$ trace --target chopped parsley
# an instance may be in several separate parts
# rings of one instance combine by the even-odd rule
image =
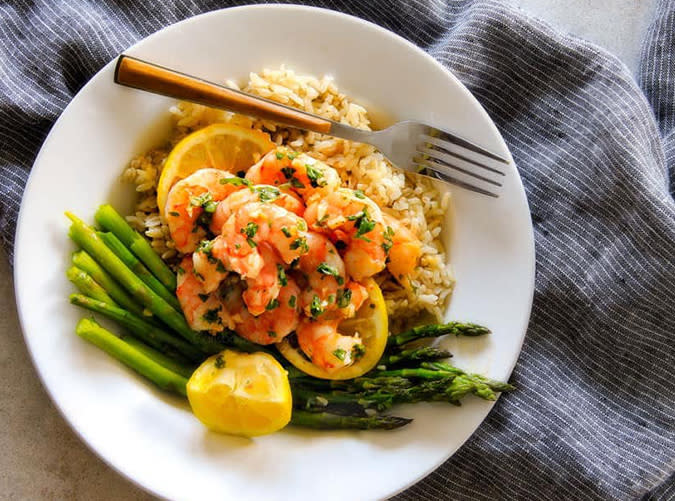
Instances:
[[[220,272],[221,273],[226,273],[227,271],[227,270],[223,264],[219,259],[216,266],[216,271]]]
[[[291,250],[295,250],[299,249],[304,253],[310,252],[309,251],[309,247],[307,243],[306,238],[302,237],[298,237],[300,238],[296,238],[293,242],[292,241],[289,247]]]
[[[325,180],[321,182],[318,180],[323,177],[323,172],[310,164],[305,164],[307,176],[310,180],[310,183],[313,188],[318,188],[316,187],[324,186],[327,184]]]
[[[246,236],[248,245],[253,248],[258,246],[253,239],[257,232],[259,228],[258,224],[250,222],[243,228],[239,231]]]
[[[325,214],[315,222],[316,226],[321,227],[325,226],[325,224],[329,217],[329,214],[325,213],[327,214]]]
[[[292,187],[300,189],[304,189],[306,187],[305,186],[300,180],[295,177],[293,177],[290,179],[290,183]]]
[[[296,225],[296,228],[300,231],[307,231],[308,228],[307,225],[306,221],[303,219],[299,219]]]
[[[357,344],[352,347],[352,359],[357,360],[365,355],[366,351],[365,345],[361,344]]]
[[[284,235],[288,238],[292,237],[291,236],[291,232],[286,227],[282,227],[281,230]]]
[[[185,270],[180,266],[178,266],[177,269],[177,273],[180,274],[184,274],[185,272]]]
[[[225,361],[221,353],[216,358],[214,364],[217,369],[221,369],[225,367]]]
[[[345,282],[343,278],[340,274],[336,267],[332,266],[325,262],[321,262],[317,268],[317,271],[326,275],[334,276],[339,286]]]
[[[337,358],[342,361],[344,361],[347,353],[344,349],[340,348],[338,348],[331,353]]]
[[[268,311],[270,311],[278,307],[279,307],[279,303],[278,299],[273,299],[269,301],[265,308]]]
[[[291,179],[296,171],[297,170],[291,167],[285,167],[281,169],[281,171],[286,179],[289,180]]]
[[[363,191],[361,190],[354,190],[354,196],[360,199],[365,199],[366,197]]]
[[[268,336],[272,338],[276,338],[277,336],[276,332],[271,330],[267,332]]]
[[[376,224],[375,221],[370,218],[368,214],[367,208],[364,207],[361,213],[351,216],[347,217],[348,220],[355,222],[355,226],[357,230],[355,237],[366,241],[370,243],[371,240],[363,236],[368,233],[374,229]]]
[[[214,201],[211,193],[208,191],[200,195],[191,197],[189,204],[192,207],[202,207],[205,212],[211,213],[215,212],[218,203]]]
[[[382,243],[382,247],[384,250],[387,254],[393,245],[393,241],[392,239],[394,235],[394,230],[389,226],[388,225],[383,233],[384,242]]]
[[[277,264],[277,268],[279,281],[282,287],[288,285],[288,280],[284,269],[282,265],[281,264]]]
[[[241,171],[236,174],[240,177],[232,178],[220,178],[219,183],[223,185],[227,184],[231,184],[235,186],[251,186],[251,182],[247,179],[243,179],[245,172]],[[243,174],[240,176],[238,175]]]
[[[344,289],[340,290],[339,289],[337,299],[337,304],[339,308],[344,308],[348,307],[351,302],[352,296],[352,290],[348,288]]]
[[[201,252],[210,257],[215,240],[216,239],[212,240],[203,240],[198,244],[197,248],[197,252]]]
[[[176,211],[170,211],[169,214],[174,217],[179,217],[180,215],[180,213]]]
[[[287,156],[291,161],[295,159],[298,155],[298,153],[294,152],[289,152],[288,151]]]
[[[283,159],[285,155],[284,154],[283,152],[277,151],[275,154],[276,158],[279,160]]]
[[[315,318],[322,314],[324,312],[324,308],[321,306],[321,302],[319,296],[315,294],[310,305],[310,313],[313,318]]]
[[[259,195],[259,201],[264,203],[269,202],[275,200],[279,197],[281,193],[279,189],[275,187],[271,186],[259,186],[254,189]]]
[[[207,310],[205,314],[201,316],[203,320],[209,323],[221,323],[221,318],[220,320],[219,313],[221,309],[219,305],[219,307]]]
[[[295,308],[297,299],[295,295],[293,295],[289,298],[288,303],[289,307],[294,308]]]

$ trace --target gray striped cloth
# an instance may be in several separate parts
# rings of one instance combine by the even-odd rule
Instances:
[[[485,422],[460,451],[430,476],[396,497],[401,500],[436,499],[665,499],[675,497],[675,410],[673,328],[675,322],[675,207],[672,196],[675,171],[675,0],[662,0],[648,33],[637,81],[617,59],[591,44],[561,34],[508,5],[492,0],[384,2],[353,1],[315,2],[323,6],[359,16],[379,24],[417,43],[454,72],[479,100],[499,127],[520,169],[532,210],[538,261],[534,306],[529,330],[513,378],[520,390],[500,400]],[[48,130],[68,102],[94,73],[128,46],[164,26],[192,15],[231,4],[227,2],[176,0],[150,6],[121,0],[52,2],[21,0],[0,3],[0,227],[3,245],[10,257],[20,197],[31,165]]]

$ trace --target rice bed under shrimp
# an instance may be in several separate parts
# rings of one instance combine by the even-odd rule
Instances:
[[[392,167],[382,155],[369,145],[279,126],[269,121],[255,119],[187,102],[181,102],[170,109],[174,120],[171,136],[166,145],[134,158],[124,172],[122,179],[135,185],[139,195],[134,214],[127,217],[129,223],[148,237],[154,250],[166,261],[175,261],[178,256],[170,237],[167,224],[160,217],[156,201],[156,189],[163,164],[172,147],[185,135],[216,122],[228,122],[268,132],[277,145],[283,144],[323,161],[337,170],[346,186],[361,190],[387,212],[393,215],[416,233],[424,246],[419,265],[411,279],[412,288],[403,288],[385,271],[376,277],[382,288],[392,326],[401,325],[408,319],[427,313],[438,319],[442,316],[453,287],[453,281],[440,238],[444,218],[450,202],[448,193],[441,194],[430,180],[418,177],[410,177]],[[296,107],[332,120],[363,129],[371,128],[367,110],[339,92],[331,78],[298,75],[293,71],[282,67],[278,70],[265,69],[259,74],[251,73],[243,91]],[[228,86],[240,88],[235,82],[227,81]]]

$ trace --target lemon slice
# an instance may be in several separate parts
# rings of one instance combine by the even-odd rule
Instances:
[[[168,192],[175,183],[200,169],[209,167],[232,172],[245,171],[263,155],[272,149],[275,145],[271,141],[269,135],[261,131],[225,123],[217,123],[198,130],[183,138],[173,149],[167,158],[158,183],[157,192],[157,202],[160,213],[164,215]]]
[[[290,420],[292,409],[292,398],[287,373],[279,363],[269,354],[261,353],[247,354],[226,350],[209,358],[193,373],[187,384],[187,395],[194,414],[203,424],[213,431],[250,437],[272,433],[286,426]]]
[[[365,348],[365,354],[351,365],[331,372],[325,370],[313,364],[302,352],[299,348],[293,347],[287,338],[276,345],[281,354],[294,366],[305,373],[315,377],[324,379],[341,380],[350,379],[361,376],[375,367],[380,359],[386,347],[388,335],[388,318],[382,293],[376,282],[372,279],[368,279],[361,283],[367,288],[369,296],[353,318],[343,321],[340,325],[338,330],[343,334],[350,335],[359,334]]]

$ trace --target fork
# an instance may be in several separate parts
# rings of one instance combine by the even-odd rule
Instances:
[[[359,129],[323,118],[273,101],[255,96],[122,54],[118,59],[114,75],[115,83],[137,89],[264,119],[305,130],[338,137],[374,146],[395,166],[406,171],[424,175],[491,197],[499,197],[495,190],[503,185],[497,180],[506,173],[496,167],[499,163],[508,164],[508,159],[489,151],[451,132],[416,121],[401,121],[385,129],[372,131]],[[457,177],[457,172],[464,174],[464,179]]]

